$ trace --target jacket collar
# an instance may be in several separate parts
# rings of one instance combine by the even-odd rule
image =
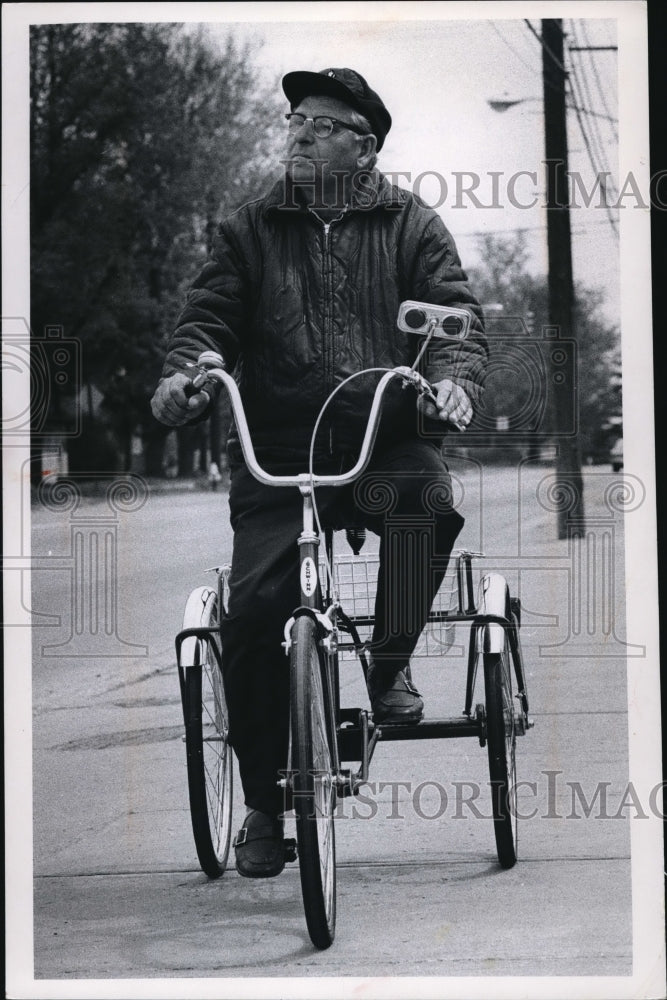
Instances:
[[[403,206],[404,200],[399,189],[391,185],[385,176],[376,170],[359,175],[359,181],[353,187],[352,196],[347,211],[367,211],[377,208],[396,210]],[[269,213],[278,212],[288,214],[307,214],[309,210],[298,188],[294,187],[289,177],[285,175],[275,183],[265,199],[265,211]]]

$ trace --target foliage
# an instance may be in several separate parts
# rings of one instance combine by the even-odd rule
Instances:
[[[252,50],[230,38],[223,50],[215,49],[201,28],[194,31],[170,24],[64,24],[34,26],[31,30],[31,323],[36,337],[48,326],[61,326],[66,336],[82,342],[84,384],[93,383],[105,397],[107,415],[122,442],[137,424],[150,424],[148,402],[158,378],[166,340],[186,289],[205,258],[220,218],[262,189],[277,155],[279,112],[275,86],[269,93],[259,85]]]

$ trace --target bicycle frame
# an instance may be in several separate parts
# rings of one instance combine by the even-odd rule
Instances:
[[[297,617],[307,614],[319,623],[327,681],[336,711],[337,738],[331,738],[339,794],[353,794],[366,779],[377,741],[439,738],[478,737],[481,746],[486,744],[486,732],[483,709],[472,706],[479,655],[500,652],[507,637],[516,675],[520,708],[516,721],[516,733],[522,735],[531,726],[518,633],[519,603],[511,599],[505,578],[493,573],[482,576],[475,602],[471,560],[480,553],[464,552],[459,553],[456,572],[458,595],[456,611],[438,614],[437,620],[453,623],[467,623],[471,628],[464,709],[461,717],[406,724],[374,725],[364,709],[340,709],[336,654],[338,649],[354,648],[366,671],[365,649],[358,636],[357,626],[372,624],[371,618],[347,617],[332,595],[328,595],[327,607],[322,609],[318,565],[319,538],[314,522],[313,491],[318,486],[345,486],[355,481],[368,466],[378,427],[383,396],[390,382],[397,377],[415,386],[420,394],[429,391],[428,384],[414,368],[402,367],[386,371],[376,388],[359,457],[355,465],[345,473],[330,475],[304,473],[290,476],[278,476],[267,472],[257,462],[237,383],[222,367],[222,359],[209,351],[199,358],[200,367],[212,381],[223,384],[229,394],[239,438],[247,468],[259,482],[269,486],[298,488],[303,499],[303,526],[298,540],[299,552],[301,603],[285,626],[283,646],[289,654],[292,628]],[[359,761],[359,768],[354,774],[339,767],[341,761]],[[349,644],[339,643],[339,631],[348,632],[354,640]]]
[[[298,538],[300,602],[285,625],[282,645],[289,658],[290,738],[289,768],[278,782],[295,816],[297,840],[285,840],[285,861],[298,859],[308,933],[317,948],[328,948],[334,940],[336,911],[335,799],[356,794],[368,778],[370,764],[378,741],[472,737],[488,748],[492,813],[498,860],[503,869],[512,867],[517,859],[518,833],[511,800],[516,788],[516,736],[525,734],[531,724],[519,639],[520,601],[511,597],[505,577],[495,573],[483,574],[475,595],[471,560],[481,553],[455,552],[456,603],[437,599],[426,622],[438,622],[442,632],[455,623],[466,623],[470,629],[464,709],[460,717],[377,723],[368,709],[340,707],[339,651],[354,650],[367,678],[370,641],[361,641],[376,624],[371,610],[372,574],[380,559],[372,555],[359,574],[357,562],[346,580],[346,558],[334,560],[334,528],[325,527],[326,583],[320,577],[321,527],[313,495],[317,486],[341,487],[353,483],[367,468],[377,433],[383,396],[390,382],[397,377],[437,403],[430,386],[416,370],[423,348],[413,366],[385,371],[376,387],[358,460],[351,470],[335,476],[314,473],[311,442],[310,472],[287,476],[273,475],[261,468],[255,455],[239,390],[217,354],[205,351],[186,396],[220,382],[228,391],[246,467],[259,482],[269,486],[298,488],[302,499],[302,527]],[[213,612],[216,595],[211,587],[198,587],[188,598],[183,628],[175,640],[184,714],[189,799],[194,838],[200,865],[209,877],[218,878],[225,869],[230,843],[232,804],[232,772],[224,684],[218,675],[222,667],[220,623],[226,607],[228,567],[218,567],[217,571],[217,616]],[[451,319],[446,307],[426,307],[404,302],[398,323],[402,330],[423,328],[428,340]],[[341,593],[351,580],[352,615],[342,608]],[[483,675],[483,702],[473,706],[478,674]],[[336,387],[321,409],[312,436],[313,441],[325,408],[347,379]],[[211,671],[202,650],[210,649]],[[213,726],[204,729],[204,713]],[[351,542],[355,556],[360,547]]]
[[[465,701],[461,717],[427,720],[409,724],[375,725],[369,718],[367,712],[357,709],[340,709],[338,724],[339,755],[342,761],[360,761],[356,773],[345,772],[346,781],[352,793],[368,779],[369,768],[377,742],[422,739],[476,737],[482,747],[486,745],[486,729],[483,706],[472,704],[479,658],[482,654],[500,652],[507,634],[517,681],[519,708],[515,718],[516,734],[523,735],[533,724],[528,715],[529,706],[525,685],[523,665],[518,635],[519,602],[511,598],[504,578],[497,574],[485,574],[480,581],[477,600],[475,602],[472,572],[472,559],[481,554],[464,551],[456,552],[457,605],[454,611],[431,612],[429,622],[470,624]],[[353,616],[348,618],[339,612],[337,626],[351,635],[352,643],[338,642],[338,650],[354,649],[360,658],[364,656],[364,645],[358,637],[357,628],[373,624],[372,616]]]

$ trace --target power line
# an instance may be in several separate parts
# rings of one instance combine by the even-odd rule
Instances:
[[[590,144],[588,135],[580,114],[575,106],[575,112],[588,154],[592,166],[595,174],[599,175],[600,171],[598,170]],[[610,224],[616,236],[618,236],[618,231],[616,222],[605,199],[605,206]]]
[[[528,20],[524,18],[524,21],[534,36],[537,40],[541,47],[544,47],[541,36],[539,34]],[[550,90],[558,90],[554,83],[550,80],[542,80]],[[555,59],[554,53],[550,53],[552,59]]]
[[[569,73],[563,64],[548,47],[545,45],[541,36],[536,30],[528,19],[524,19],[524,21],[533,35],[552,60],[565,75],[567,81],[569,77]],[[605,113],[601,113],[584,106],[583,102],[576,108],[572,108],[592,118],[597,118],[609,120],[616,123],[617,119],[611,116],[607,108]],[[553,90],[553,84],[550,80],[546,80],[546,84]],[[565,39],[563,28],[559,26],[559,30]]]
[[[566,78],[568,74],[564,65],[553,52],[544,42],[541,35],[536,30],[528,19],[524,19],[526,24],[539,43],[542,48],[549,56],[556,66],[564,73]]]
[[[576,74],[580,71],[581,75],[581,83],[580,85],[583,90],[587,105],[593,105],[591,90],[589,88],[588,77],[583,63],[577,66],[572,62],[572,72]],[[604,159],[604,147],[597,120],[598,116],[594,117],[591,123],[594,132],[597,138],[598,144],[598,150],[603,161]],[[577,38],[575,21],[571,21],[572,33],[573,38]]]
[[[579,105],[577,109],[587,116],[597,119],[608,121],[612,123],[617,123],[618,119],[612,116],[594,111],[586,107]],[[570,108],[574,109],[574,105],[566,105]]]
[[[608,43],[610,48],[612,47],[617,49],[617,32],[612,30],[610,21],[603,21],[599,23],[604,30],[605,38]]]
[[[593,171],[597,174],[603,173],[606,177],[605,183],[609,188],[613,199],[615,188],[612,171],[610,168],[603,141],[598,130],[594,128],[593,133],[589,133],[586,123],[580,119],[579,124],[580,129],[583,129],[588,139],[588,143],[584,140]],[[581,89],[584,85],[579,79],[577,73],[573,71],[572,83]]]
[[[583,67],[578,67],[573,64],[570,79],[570,84],[574,90],[575,82],[581,96],[580,104],[587,103],[592,103],[591,96],[586,75]],[[602,167],[606,167],[605,173],[612,174],[608,167],[604,146],[600,132],[598,123],[596,119],[592,119],[591,124],[591,132],[592,140],[591,145],[596,144],[596,160],[599,160]],[[576,31],[574,22],[571,22],[572,32],[572,37],[576,37]],[[596,164],[592,164],[595,171],[596,169]]]
[[[569,75],[568,71],[563,64],[548,47],[545,45],[541,36],[536,30],[528,19],[523,20],[542,48],[544,49],[555,64],[564,74],[566,80],[568,80]],[[589,116],[597,118],[606,118],[606,115],[580,105],[577,110]],[[554,89],[554,84],[549,80],[545,80],[546,84],[550,89]],[[565,34],[559,25],[559,30],[564,39]],[[617,120],[610,117],[611,122]]]
[[[522,65],[526,68],[533,74],[538,75],[539,71],[539,67],[531,67],[522,57],[519,53],[510,43],[506,37],[499,29],[493,20],[487,23],[489,23],[492,28]]]
[[[498,230],[486,230],[467,232],[461,231],[457,232],[455,241],[458,243],[462,238],[477,238],[485,236],[495,236],[522,233],[530,233],[545,232],[547,228],[546,224],[538,224],[538,225],[522,227],[510,227]],[[573,228],[572,235],[584,235],[588,232],[590,228],[597,226],[608,226],[608,220],[604,219],[587,222],[584,226]]]
[[[598,71],[595,57],[591,51],[590,60],[596,84],[603,108],[607,115],[610,115],[610,111]],[[588,45],[590,41],[587,28],[586,21],[582,21],[582,29],[585,41]],[[618,134],[615,128],[611,127],[614,135],[614,139],[618,142]]]
[[[566,83],[570,84],[570,88],[573,92],[572,81],[568,72],[563,63],[544,42],[542,37],[536,30],[528,19],[523,19],[527,26],[539,43],[544,51],[563,74]],[[579,107],[576,102],[577,98],[573,91],[574,109],[593,170],[597,174],[601,173],[597,168],[588,135],[582,119],[583,105]],[[616,222],[608,206],[605,204],[609,220],[614,234],[618,237]],[[561,24],[555,23],[565,41],[566,37]]]
[[[595,175],[599,176],[601,172],[597,165],[596,159],[592,149],[588,134],[580,114],[575,107],[575,112],[591,165]],[[618,235],[616,221],[612,215],[605,198],[605,208],[607,212],[611,226],[617,236]],[[610,171],[605,171],[606,174],[610,174]]]

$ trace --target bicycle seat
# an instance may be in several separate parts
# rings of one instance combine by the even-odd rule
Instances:
[[[353,505],[345,502],[343,508],[338,510],[335,519],[330,522],[328,526],[331,531],[344,531],[346,536],[347,541],[355,556],[359,554],[366,540],[366,528],[356,516],[356,512]]]

